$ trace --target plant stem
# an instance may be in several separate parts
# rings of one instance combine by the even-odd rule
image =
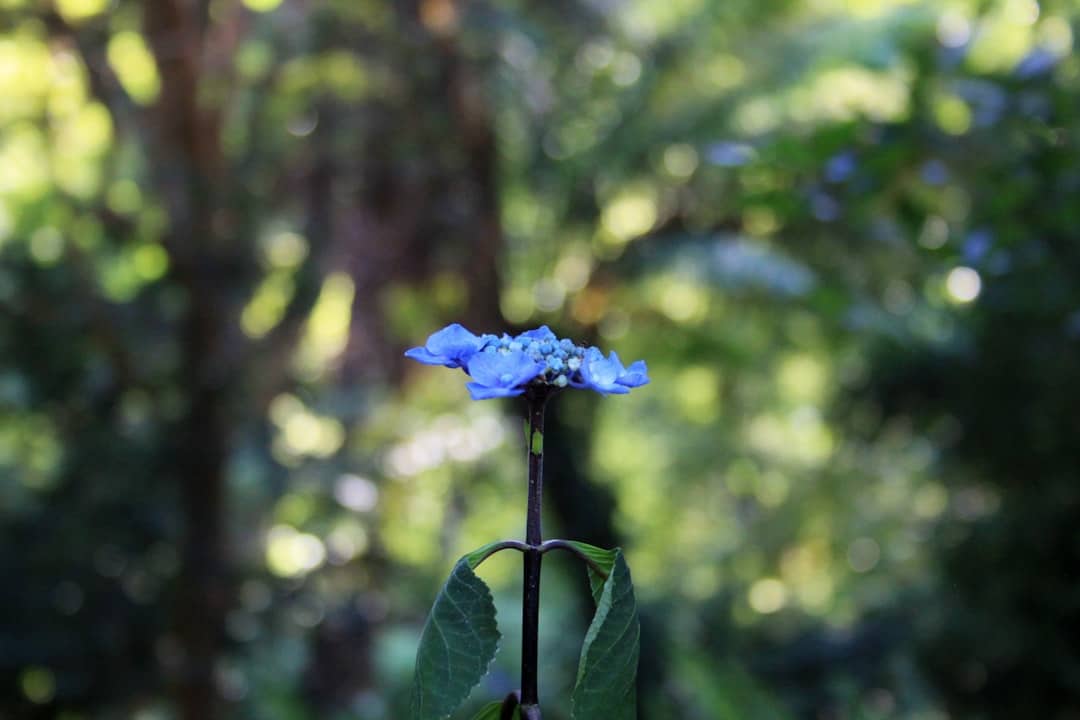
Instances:
[[[529,548],[524,553],[523,608],[522,612],[523,626],[521,672],[521,706],[538,706],[537,676],[538,672],[538,637],[540,580],[542,555],[539,549],[542,539],[541,516],[544,412],[548,395],[547,388],[537,388],[526,393],[528,404],[528,498],[525,541]],[[535,711],[534,717],[539,717],[539,707]]]

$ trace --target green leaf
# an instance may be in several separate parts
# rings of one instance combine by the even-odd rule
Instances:
[[[636,678],[639,655],[640,628],[633,588],[629,571],[620,549],[606,551],[580,543],[572,543],[609,573],[605,580],[590,566],[590,579],[597,608],[583,645],[576,684],[571,697],[571,716],[573,720],[634,720],[636,716]]]
[[[496,701],[484,706],[476,716],[472,720],[500,720],[502,709],[504,702],[500,701]],[[515,707],[512,716],[513,720],[520,720],[520,711]]]
[[[493,548],[502,543],[497,541],[490,543],[475,550],[462,557],[460,562],[466,562],[471,570],[475,570],[478,565],[492,553]]]
[[[500,638],[495,619],[495,609],[491,594],[485,583],[472,570],[490,546],[486,546],[460,559],[435,601],[422,634],[416,660],[413,703],[410,717],[414,720],[443,720],[455,711],[485,674],[496,652]]]
[[[598,573],[592,565],[588,565],[588,575],[595,604],[600,605],[601,596],[606,579],[610,575],[615,562],[616,555],[621,552],[619,549],[607,550],[578,541],[565,541],[587,557],[590,561],[603,569],[603,574]]]

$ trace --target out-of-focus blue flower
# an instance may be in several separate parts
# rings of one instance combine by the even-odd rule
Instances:
[[[560,339],[545,325],[512,337],[504,333],[501,337],[488,334],[477,336],[455,323],[433,334],[424,346],[411,349],[404,354],[422,363],[464,369],[473,379],[466,385],[474,399],[516,396],[524,393],[527,387],[548,387],[553,389],[571,387],[593,390],[602,394],[622,394],[649,382],[645,363],[639,360],[626,369],[613,351],[608,359],[595,347],[586,348],[568,339]]]
[[[519,350],[512,350],[505,353],[477,353],[468,361],[467,372],[474,380],[466,384],[472,398],[476,400],[522,395],[525,385],[545,371],[545,363],[534,360],[527,354]]]
[[[406,351],[405,356],[428,365],[441,365],[451,368],[465,367],[471,357],[482,349],[491,336],[476,336],[458,323],[453,323],[431,335],[423,347],[417,347]]]

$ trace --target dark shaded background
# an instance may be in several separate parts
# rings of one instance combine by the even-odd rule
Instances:
[[[465,0],[0,0],[0,718],[272,719],[404,717],[418,630],[446,570],[463,551],[523,529],[524,477],[517,405],[468,401],[461,375],[405,364],[400,352],[451,320],[490,333],[539,325],[649,361],[653,383],[625,398],[561,395],[548,433],[548,532],[626,548],[643,607],[642,719],[1080,719],[1080,489],[1080,201],[1080,62],[1072,51],[1080,14],[1072,1]],[[579,567],[546,562],[541,681],[546,717],[561,720],[590,606]],[[500,555],[482,571],[497,593],[505,647],[475,701],[501,696],[516,684],[518,567]]]

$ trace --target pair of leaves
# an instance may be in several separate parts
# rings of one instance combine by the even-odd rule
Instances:
[[[495,619],[495,609],[489,588],[473,571],[490,553],[494,543],[459,559],[437,598],[423,630],[417,656],[411,720],[446,720],[461,704],[487,672],[501,638]],[[620,550],[604,550],[582,543],[567,543],[589,561],[589,577],[597,609],[583,644],[576,684],[571,697],[571,720],[633,720],[636,716],[635,683],[639,652],[639,622],[629,570]],[[487,705],[473,720],[498,720],[501,702]]]

